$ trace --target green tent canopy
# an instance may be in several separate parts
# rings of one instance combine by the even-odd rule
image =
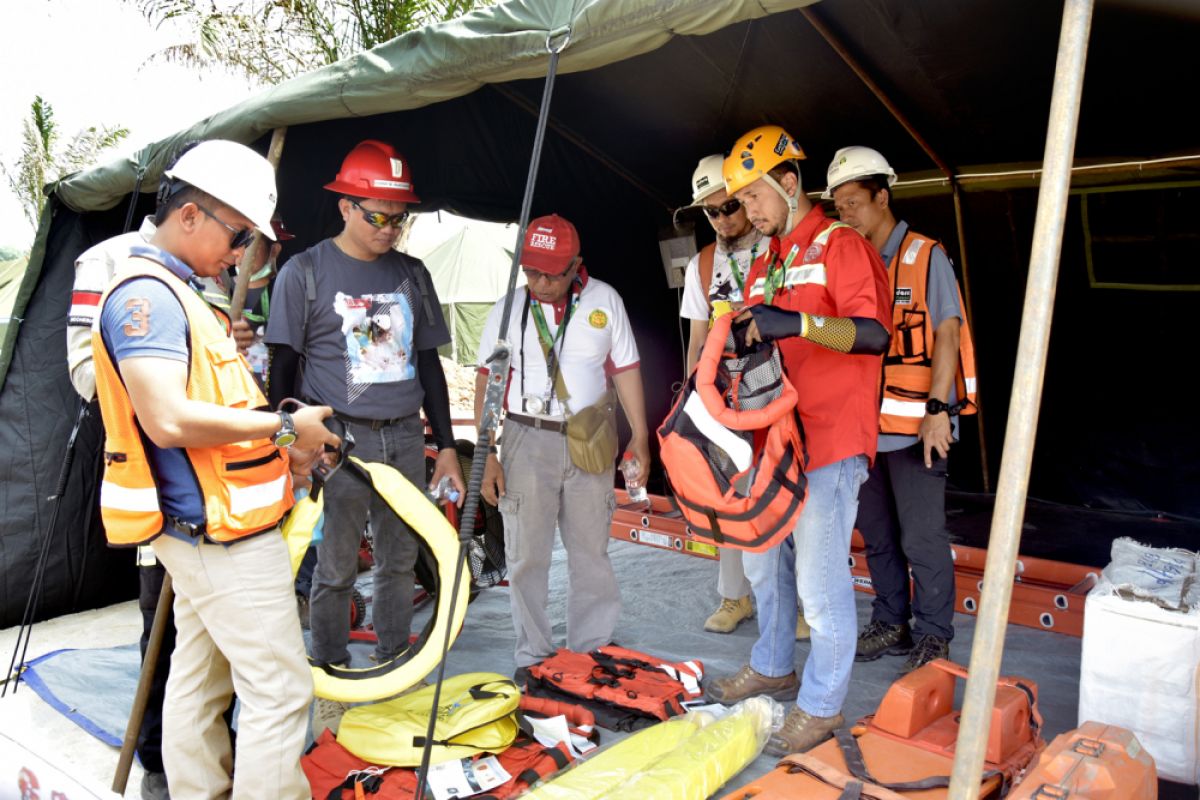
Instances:
[[[665,280],[658,241],[674,210],[690,199],[689,178],[699,158],[729,148],[739,135],[762,123],[784,124],[808,153],[801,172],[809,192],[823,190],[826,167],[837,148],[855,144],[877,147],[900,175],[895,208],[917,230],[943,240],[965,278],[979,368],[983,419],[968,420],[950,463],[951,480],[965,489],[980,489],[983,463],[996,476],[1006,427],[1041,161],[1045,145],[1063,3],[1034,0],[507,0],[448,23],[424,28],[263,92],[148,146],[133,157],[69,177],[53,187],[15,304],[0,360],[0,624],[14,624],[24,605],[78,403],[67,377],[64,330],[75,258],[86,248],[121,231],[128,213],[149,214],[163,165],[191,139],[228,138],[266,151],[272,129],[288,128],[278,178],[280,211],[297,237],[284,250],[285,258],[339,230],[332,194],[322,191],[351,147],[366,137],[391,141],[410,162],[423,211],[446,209],[477,219],[512,222],[519,216],[551,44],[563,48],[532,214],[560,213],[577,225],[588,271],[622,293],[638,341],[650,424],[663,418],[682,375],[683,345],[676,292]],[[1190,401],[1176,402],[1169,391],[1187,371],[1196,297],[1194,229],[1200,144],[1193,126],[1179,122],[1200,30],[1200,4],[1187,0],[1097,0],[1090,35],[1070,196],[1030,495],[1069,505],[1200,519],[1200,464]],[[128,555],[108,558],[94,511],[102,452],[98,422],[85,417],[54,530],[41,609],[47,615],[104,601]],[[1047,557],[1102,564],[1076,536]],[[935,162],[963,178],[954,199]],[[1057,531],[1033,538],[1054,545]]]
[[[477,364],[477,350],[486,317],[495,303],[506,291],[515,244],[516,226],[484,226],[467,224],[422,257],[431,274],[444,315],[452,335],[452,342],[442,350],[442,355],[453,358],[458,364],[469,365]],[[523,275],[518,274],[519,283],[524,284]]]

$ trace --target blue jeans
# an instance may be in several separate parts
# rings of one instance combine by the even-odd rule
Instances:
[[[797,705],[812,716],[827,717],[840,713],[848,688],[857,643],[857,617],[853,585],[848,562],[851,537],[857,512],[859,488],[867,478],[867,458],[860,454],[809,472],[805,506],[792,534],[779,545],[762,553],[745,553],[744,564],[756,597],[760,635],[751,652],[750,667],[768,677],[784,677],[795,670],[795,628],[798,595],[811,629],[811,652],[804,667]]]

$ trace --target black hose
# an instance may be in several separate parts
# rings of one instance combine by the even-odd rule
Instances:
[[[451,641],[454,612],[470,545],[472,541],[481,485],[491,442],[490,438],[498,413],[488,414],[487,402],[481,420],[459,530],[459,548],[449,609],[450,623],[446,628],[418,775],[414,800],[424,800],[426,783],[430,762],[446,660]],[[500,340],[496,349],[488,359],[490,374],[499,378],[499,389],[489,381],[487,393],[495,402],[497,412],[506,387],[510,350],[505,342],[526,230],[528,224],[549,114],[559,55],[569,42],[569,30],[557,47],[552,47],[548,35],[547,46],[550,56],[546,80],[536,128],[532,154],[520,215],[518,237],[513,257],[500,326]],[[506,367],[496,371],[495,366],[502,362]]]

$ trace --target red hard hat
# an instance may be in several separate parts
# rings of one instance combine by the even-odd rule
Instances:
[[[413,190],[411,171],[408,162],[389,144],[376,140],[365,140],[357,145],[345,158],[335,180],[322,187],[336,193],[357,197],[409,203],[416,203],[420,200]]]

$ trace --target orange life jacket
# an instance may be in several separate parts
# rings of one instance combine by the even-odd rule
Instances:
[[[800,420],[796,411],[797,393],[783,373],[778,352],[774,344],[758,348],[745,357],[732,352],[732,313],[715,319],[695,369],[658,432],[660,455],[674,502],[688,524],[691,536],[719,546],[752,551],[765,551],[790,534],[802,510],[806,487],[804,468],[807,461]]]
[[[927,305],[927,289],[931,255],[938,242],[918,234],[909,229],[888,268],[893,300],[893,332],[889,350],[884,360],[881,387],[880,431],[886,434],[916,435],[926,411],[925,407],[930,395],[935,328]],[[973,342],[962,297],[956,283],[959,305],[964,311],[960,328],[958,365],[955,380],[958,414],[974,414],[977,407],[976,373]]]
[[[704,695],[699,683],[703,676],[703,666],[699,661],[669,662],[645,653],[608,645],[585,654],[561,648],[552,656],[530,667],[527,693],[535,696],[580,703],[594,713],[597,724],[615,730],[634,730],[652,723],[683,714],[686,710],[682,704]]]
[[[706,301],[708,301],[710,287],[714,270],[714,265],[716,246],[716,242],[708,244],[699,251],[698,271],[701,284],[701,288]]]
[[[301,766],[309,782],[313,797],[319,800],[336,800],[360,797],[382,800],[409,800],[416,796],[417,770],[373,765],[354,755],[337,742],[333,732],[326,728],[300,760]],[[549,747],[522,736],[496,757],[511,779],[484,794],[474,796],[479,800],[505,800],[521,795],[532,785],[566,767],[574,758],[565,744]],[[427,791],[425,797],[433,796]]]
[[[212,541],[225,542],[273,529],[293,503],[288,456],[267,437],[206,448],[185,448],[205,505],[205,536]],[[149,542],[163,530],[164,522],[159,489],[147,456],[143,436],[127,392],[99,330],[92,333],[98,395],[105,429],[105,467],[100,497],[102,518],[110,545],[131,546]],[[186,395],[191,400],[233,408],[254,409],[268,405],[250,369],[213,309],[194,291],[163,266],[143,257],[130,260],[120,282],[110,287],[101,300],[101,308],[114,288],[136,277],[150,277],[161,281],[178,297],[188,321],[189,368]]]

